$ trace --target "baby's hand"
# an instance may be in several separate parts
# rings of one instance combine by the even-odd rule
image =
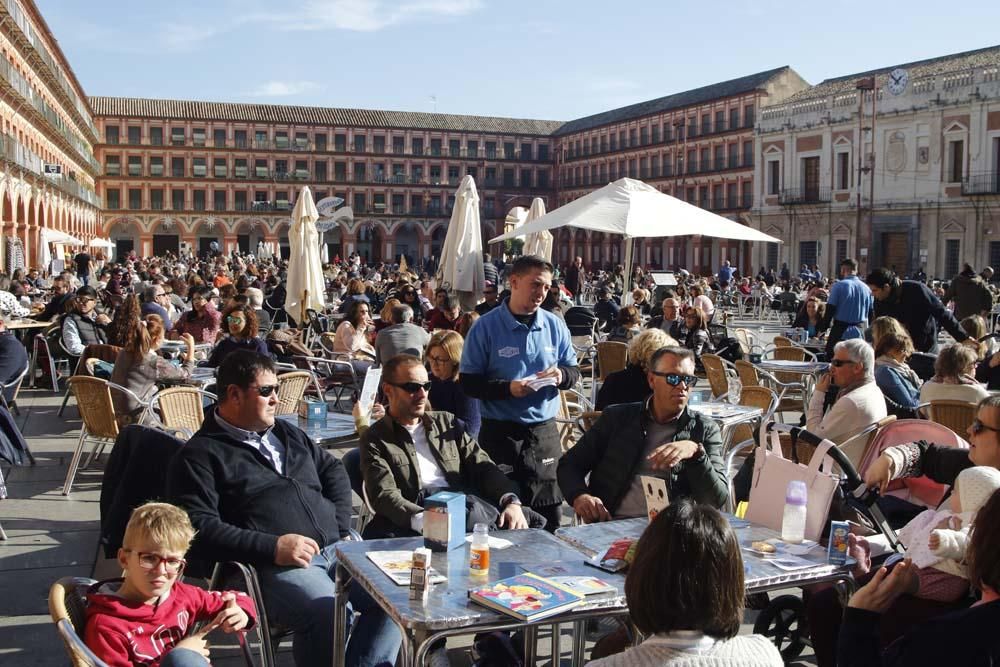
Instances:
[[[939,531],[935,530],[930,533],[928,540],[928,548],[933,551],[940,548],[940,536]]]
[[[950,521],[950,525],[951,529],[956,530],[961,530],[963,525],[963,519],[959,516],[956,515],[951,517]]]

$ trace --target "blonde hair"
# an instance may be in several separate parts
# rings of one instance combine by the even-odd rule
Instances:
[[[134,548],[144,540],[173,552],[186,553],[196,533],[186,512],[177,506],[168,503],[150,502],[137,507],[132,513],[123,536],[123,547],[127,549]]]
[[[430,339],[426,348],[426,354],[429,354],[432,349],[437,348],[444,350],[454,366],[456,377],[458,373],[459,364],[461,360],[464,344],[464,340],[460,334],[455,331],[449,330],[436,332]]]
[[[961,320],[960,325],[963,330],[971,339],[977,343],[978,349],[978,356],[980,361],[984,359],[988,348],[985,343],[978,342],[987,335],[987,326],[985,320],[979,315],[971,315]]]
[[[873,347],[877,347],[880,340],[885,334],[890,333],[909,336],[908,332],[897,319],[887,316],[882,316],[875,319],[871,327],[872,343]]]
[[[648,369],[651,358],[658,349],[669,346],[677,346],[678,342],[661,329],[657,328],[644,330],[632,337],[628,344],[628,357],[630,362],[644,369]]]
[[[393,298],[387,299],[383,307],[380,312],[380,317],[382,322],[387,323],[392,321],[392,311],[395,306],[401,305],[401,301],[397,298]]]

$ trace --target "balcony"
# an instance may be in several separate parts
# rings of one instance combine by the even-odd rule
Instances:
[[[969,196],[995,195],[1000,194],[1000,172],[987,172],[975,175],[971,175],[962,181],[962,195]]]
[[[31,151],[14,138],[7,135],[0,135],[0,159],[17,165],[34,174],[45,182],[95,207],[101,207],[101,201],[94,191],[79,184],[75,179],[68,175],[45,175],[45,163],[40,156]]]
[[[802,187],[782,190],[779,194],[779,204],[784,205],[801,205],[829,203],[832,199],[830,189],[817,187],[804,186]]]

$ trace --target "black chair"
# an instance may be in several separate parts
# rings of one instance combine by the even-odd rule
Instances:
[[[593,335],[597,320],[592,308],[583,306],[575,306],[568,309],[564,315],[564,320],[572,336],[589,336]]]

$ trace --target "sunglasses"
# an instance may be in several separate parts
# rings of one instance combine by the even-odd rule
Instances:
[[[154,570],[163,564],[167,573],[176,574],[180,572],[186,565],[186,560],[182,558],[164,557],[157,554],[144,552],[137,552],[140,567],[145,570]],[[127,548],[125,551],[130,553],[133,551]]]
[[[269,397],[280,388],[278,384],[273,385],[258,385],[256,386],[252,385],[246,388],[249,389],[256,389],[261,397]]]
[[[852,364],[859,363],[854,361],[848,360],[833,359],[830,363],[833,366],[838,368],[844,366],[848,364]]]
[[[995,432],[1000,432],[1000,429],[989,426],[985,424],[977,418],[972,421],[970,426],[970,430],[974,435],[978,435],[987,430]]]
[[[246,320],[244,318],[236,316],[228,316],[226,319],[227,323],[231,324],[238,323],[245,323]]]
[[[689,388],[696,386],[698,382],[698,378],[694,376],[674,373],[651,371],[653,375],[664,378],[665,382],[670,385],[675,387],[679,385],[683,382]]]
[[[432,385],[431,382],[422,383],[414,382],[398,383],[386,382],[390,385],[401,389],[410,394],[414,394],[422,389],[426,392],[429,392]]]

